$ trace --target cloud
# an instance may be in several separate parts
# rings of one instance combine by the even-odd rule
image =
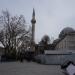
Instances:
[[[75,0],[11,0],[13,1],[9,0],[1,0],[0,3],[0,10],[3,10],[1,9],[5,10],[6,8],[11,12],[9,13],[18,14],[23,14],[26,18],[27,23],[31,24],[31,21],[30,23],[32,16],[32,11],[33,7],[35,8],[36,16],[36,28],[35,37],[36,41],[41,39],[43,36],[43,35],[48,34],[51,38],[51,36],[55,38],[57,38],[61,30],[65,27],[69,26],[75,28],[75,21],[74,23],[75,17]]]

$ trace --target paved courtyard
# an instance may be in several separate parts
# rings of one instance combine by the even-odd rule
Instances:
[[[61,72],[60,67],[61,66],[51,65],[43,65],[36,63],[32,62],[28,62],[24,61],[23,63],[19,62],[9,62],[3,63],[5,62],[1,63],[0,64],[0,75],[65,75]]]

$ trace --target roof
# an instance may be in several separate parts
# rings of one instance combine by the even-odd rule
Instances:
[[[65,28],[60,32],[59,37],[58,39],[54,40],[53,44],[56,45],[63,39],[68,35],[71,36],[71,35],[75,35],[75,30],[71,28],[67,27],[68,28]]]
[[[59,37],[60,38],[64,37],[64,35],[74,32],[75,32],[75,30],[74,29],[70,27],[67,27],[65,28],[60,32]]]
[[[49,55],[50,54],[70,54],[75,53],[75,50],[54,50],[56,51],[50,50],[45,50],[45,52],[44,53]]]

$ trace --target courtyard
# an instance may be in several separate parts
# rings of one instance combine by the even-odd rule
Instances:
[[[21,63],[22,62],[17,61],[19,62],[3,62],[1,63],[0,61],[0,75],[64,75],[61,70],[59,65],[46,65],[40,64],[33,62],[29,62],[25,61]]]

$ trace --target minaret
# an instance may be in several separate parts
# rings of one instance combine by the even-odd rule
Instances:
[[[32,19],[31,21],[32,25],[32,40],[31,38],[32,46],[32,50],[34,50],[35,46],[34,48],[35,40],[35,25],[36,21],[35,16],[35,11],[33,7]]]
[[[33,7],[33,9],[32,20],[31,19],[32,27],[32,42],[36,41],[35,40],[35,37],[34,39],[35,35],[35,25],[36,21],[35,16],[35,11]]]

